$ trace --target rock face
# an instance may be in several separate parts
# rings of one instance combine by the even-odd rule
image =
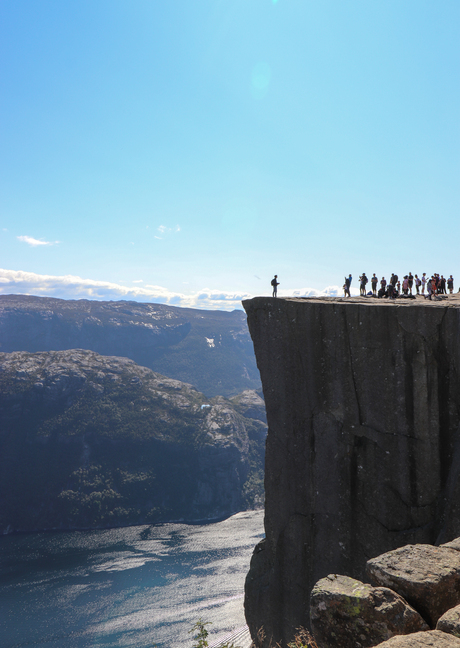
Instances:
[[[453,607],[460,604],[460,555],[458,551],[450,548],[425,545],[408,545],[384,554],[367,562],[367,573],[369,578],[375,585],[387,587],[396,591],[418,610],[434,629],[440,616]]]
[[[0,353],[0,533],[41,530],[117,526],[175,520],[199,520],[221,517],[262,504],[263,459],[265,436],[263,423],[243,416],[222,396],[209,399],[189,385],[160,375],[125,358],[102,356],[90,351],[70,350],[34,354],[25,352]]]
[[[233,396],[247,389],[260,389],[260,380],[243,311],[225,312],[180,308],[158,304],[146,304],[125,301],[109,302],[82,300],[70,300],[20,295],[0,295],[0,352],[26,351],[33,352],[81,348],[91,350],[103,355],[127,357],[139,364],[169,377],[190,383],[209,397],[218,395]]]
[[[265,483],[266,495],[265,522],[266,540],[255,549],[246,583],[245,611],[253,639],[262,625],[268,640],[290,642],[298,626],[309,626],[309,595],[315,582],[333,572],[363,578],[365,560],[408,543],[436,544],[449,541],[460,535],[460,303],[456,296],[443,301],[401,300],[394,303],[364,298],[340,299],[286,299],[258,298],[244,302],[262,381],[269,429],[267,441]]]
[[[395,635],[402,635],[430,629],[422,618],[400,595],[385,587],[375,587],[345,576],[333,574],[319,581],[312,590],[310,612],[312,633],[319,647],[336,648],[355,648],[358,642],[362,648],[371,648]]]
[[[456,636],[460,638],[460,604],[444,613],[437,621],[436,629]]]

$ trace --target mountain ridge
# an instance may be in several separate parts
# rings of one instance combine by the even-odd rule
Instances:
[[[218,395],[233,396],[247,389],[260,389],[261,385],[252,343],[247,327],[246,317],[243,311],[210,311],[164,305],[125,301],[66,300],[55,298],[24,295],[0,295],[0,352],[26,351],[33,352],[85,348],[104,355],[123,356],[166,376],[192,384],[209,397]]]

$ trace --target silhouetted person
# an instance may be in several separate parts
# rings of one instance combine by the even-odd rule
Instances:
[[[373,295],[376,296],[377,290],[377,286],[378,280],[375,273],[374,273],[371,279],[372,291]]]
[[[344,295],[346,298],[346,296],[350,297],[350,288],[352,277],[350,273],[349,277],[345,277],[345,282],[343,287],[344,289]]]
[[[272,278],[271,284],[273,288],[272,295],[272,297],[277,297],[277,287],[279,284],[279,282],[277,280],[277,276],[275,273],[273,280]]]

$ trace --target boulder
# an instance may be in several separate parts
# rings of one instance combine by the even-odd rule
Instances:
[[[375,585],[389,587],[397,592],[419,611],[431,627],[435,627],[437,621],[446,611],[460,603],[460,553],[454,549],[427,545],[407,545],[398,549],[386,553],[368,561],[367,566],[367,573],[369,578]]]
[[[452,635],[447,634],[438,630],[424,632],[418,632],[413,634],[402,636],[395,636],[375,647],[377,648],[460,648],[460,640]]]
[[[450,542],[446,543],[440,546],[447,548],[456,549],[454,550],[460,551],[460,537],[455,539]]]
[[[439,619],[436,626],[436,629],[453,635],[460,638],[460,604],[444,613]]]
[[[312,591],[310,602],[311,629],[319,648],[356,648],[357,642],[364,648],[373,646],[395,635],[411,633],[430,629],[422,618],[403,598],[393,591],[384,587],[373,587],[358,580],[334,574],[318,581]]]

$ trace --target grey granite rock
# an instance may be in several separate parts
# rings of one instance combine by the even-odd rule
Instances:
[[[311,593],[310,607],[311,629],[319,648],[355,648],[358,642],[362,648],[369,648],[395,635],[406,634],[430,629],[422,618],[400,595],[385,587],[373,587],[360,581],[344,576],[333,574],[317,582]]]
[[[371,581],[376,585],[388,587],[399,593],[420,612],[431,626],[435,627],[439,617],[452,607],[460,603],[460,553],[452,549],[427,545],[408,545],[379,556],[367,562],[367,574]]]
[[[436,629],[453,635],[460,638],[460,605],[459,605],[450,609],[441,616],[438,620],[436,627]]]
[[[441,546],[444,547],[454,549],[458,551],[460,551],[460,537],[458,538],[456,538],[450,542],[442,544]]]
[[[310,590],[317,581],[331,573],[341,573],[363,579],[365,560],[408,543],[440,544],[460,535],[460,297],[450,297],[443,301],[403,300],[393,302],[367,298],[282,299],[256,298],[244,302],[262,381],[268,424],[266,463],[265,550],[254,556],[246,583],[246,614],[253,638],[263,625],[267,636],[287,644],[299,626],[308,627]]]
[[[403,636],[395,636],[388,640],[375,647],[377,648],[460,648],[460,640],[452,635],[436,630],[425,632],[420,632]]]

